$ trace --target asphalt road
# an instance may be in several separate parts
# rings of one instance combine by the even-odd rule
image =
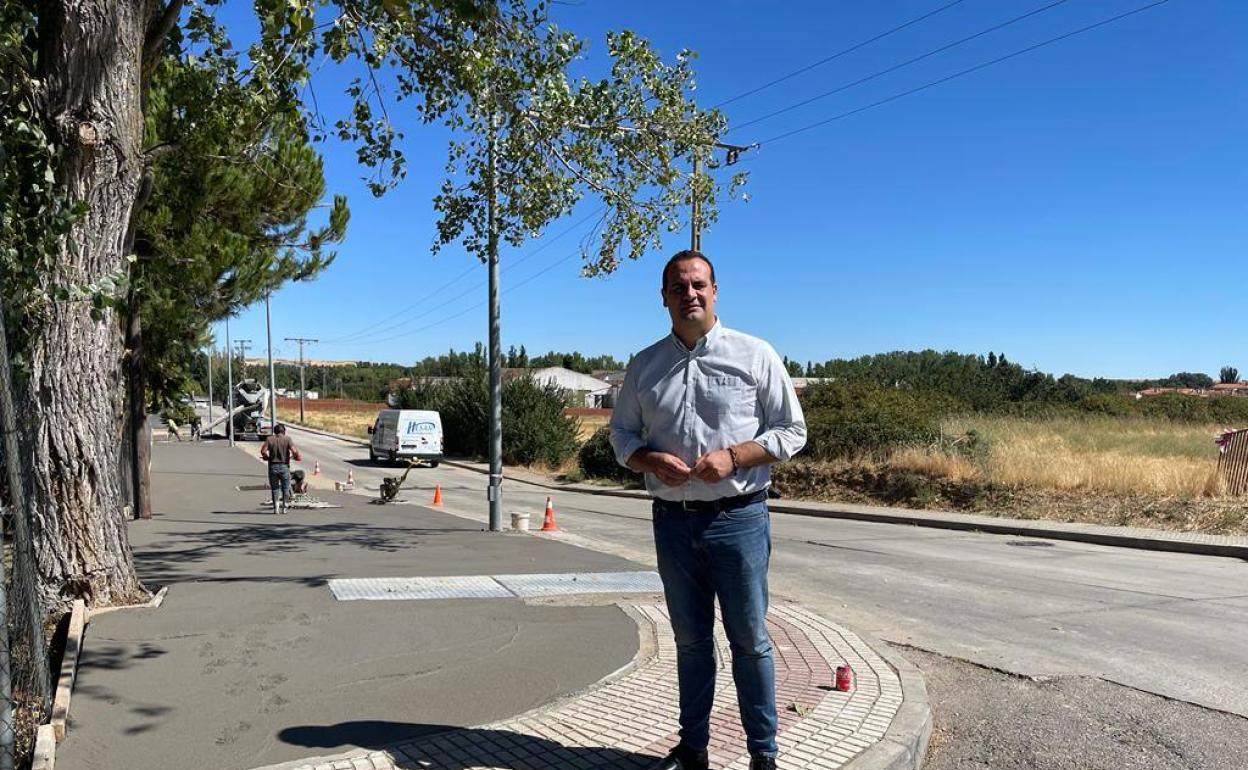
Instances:
[[[1094,725],[1093,712],[1124,728],[1141,722],[1164,732],[1155,743],[1161,753],[1153,758],[1144,741],[1109,741],[1123,753],[1101,751],[1092,767],[1242,767],[1248,729],[1248,564],[1234,559],[1151,552],[1094,545],[775,514],[773,518],[773,591],[890,642],[930,653],[918,661],[933,681],[949,677],[962,660],[977,667],[974,688],[958,690],[955,698],[934,687],[933,704],[939,734],[974,735],[985,714],[1017,718],[1016,730],[1002,724],[983,745],[984,756],[946,767],[1032,768],[1045,753],[1044,742],[1067,740]],[[646,563],[653,563],[648,504],[641,500],[559,492],[555,501],[560,526],[576,541]],[[319,459],[325,479],[344,479],[350,467],[362,494],[374,494],[383,476],[398,475],[399,469],[370,465],[365,447],[300,431],[293,432],[309,467]],[[404,495],[425,502],[440,483],[447,510],[486,522],[483,474],[445,466],[413,470]],[[1027,712],[1006,708],[967,709],[966,698],[982,705],[1011,700],[1001,682],[1017,683],[1018,677],[1086,679],[1088,685],[1049,688],[1060,704],[1077,692],[1085,706],[1060,709],[1042,723],[1027,723]],[[525,510],[539,523],[548,490],[510,480],[504,484],[504,511]],[[1199,744],[1215,710],[1222,738],[1176,761],[1168,748]],[[932,752],[935,763],[942,749],[938,740]],[[1122,698],[1133,689],[1140,698]]]

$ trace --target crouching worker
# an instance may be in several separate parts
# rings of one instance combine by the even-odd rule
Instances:
[[[291,480],[290,463],[292,459],[297,461],[302,459],[299,452],[286,432],[285,425],[279,424],[273,428],[273,434],[267,437],[260,451],[261,457],[267,461],[270,487],[273,495],[275,513],[284,513],[291,500]],[[280,486],[281,492],[281,503],[279,507],[277,495]]]
[[[304,470],[300,469],[290,471],[292,493],[297,494],[305,494],[308,490],[308,485],[306,481],[306,474]]]

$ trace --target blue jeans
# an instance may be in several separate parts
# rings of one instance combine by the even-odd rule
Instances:
[[[768,601],[767,574],[771,549],[769,515],[765,499],[744,506],[716,512],[683,510],[680,503],[653,501],[653,525],[659,569],[677,647],[681,743],[696,749],[706,748],[709,742],[709,720],[713,704],[716,664],[713,634],[715,601],[717,597],[732,655],[732,672],[750,753],[775,756],[777,725],[773,652],[765,624]]]
[[[288,463],[270,463],[268,467],[269,479],[271,490],[276,491],[280,487],[282,494],[281,500],[289,502],[291,498],[291,477]]]

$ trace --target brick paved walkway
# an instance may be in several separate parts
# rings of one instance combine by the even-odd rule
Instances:
[[[642,633],[642,649],[654,651],[638,663],[585,692],[501,722],[439,734],[375,750],[363,750],[272,766],[266,770],[575,770],[644,768],[677,743],[675,648],[664,605],[624,605]],[[883,736],[902,701],[901,684],[892,669],[857,636],[796,605],[774,605],[768,619],[776,655],[777,706],[780,712],[779,767],[785,770],[835,770]],[[747,770],[748,763],[731,674],[729,648],[720,628],[717,635],[720,664],[712,723],[711,767],[727,770]],[[857,688],[848,694],[831,689],[835,667],[847,661],[857,673]]]

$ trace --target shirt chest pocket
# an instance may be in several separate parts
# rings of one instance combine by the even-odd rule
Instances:
[[[738,377],[730,376],[709,376],[700,379],[696,386],[695,408],[701,420],[713,428],[718,428],[747,419],[753,418],[755,411],[755,390],[752,385]]]

